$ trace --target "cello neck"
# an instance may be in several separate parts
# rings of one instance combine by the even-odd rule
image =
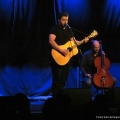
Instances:
[[[104,55],[102,53],[102,45],[100,45],[100,49],[101,59],[101,68],[104,68]]]

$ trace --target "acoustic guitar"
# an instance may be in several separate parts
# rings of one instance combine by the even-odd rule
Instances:
[[[63,65],[67,64],[71,58],[72,57],[78,53],[78,48],[76,47],[84,43],[84,39],[80,41],[79,42],[77,45],[72,41],[69,41],[67,42],[63,45],[58,45],[63,49],[68,49],[68,51],[69,51],[67,55],[65,55],[65,56],[58,51],[54,49],[51,50],[51,53],[53,58],[57,64],[62,66]],[[86,37],[91,38],[97,36],[98,34],[96,30],[92,30],[94,31],[88,36]]]

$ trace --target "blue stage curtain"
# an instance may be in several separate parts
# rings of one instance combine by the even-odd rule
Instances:
[[[103,48],[106,53],[106,56],[113,62],[120,62],[120,43],[119,45],[120,35],[119,33],[120,29],[120,18],[119,16],[120,10],[119,6],[120,2],[119,0],[62,0],[0,0],[0,96],[4,95],[6,96],[10,95],[14,95],[19,92],[24,93],[28,96],[51,95],[52,76],[51,71],[49,64],[50,46],[48,41],[49,31],[52,26],[57,23],[57,14],[62,11],[68,12],[70,16],[69,22],[70,26],[80,31],[84,32],[88,34],[95,28],[98,32],[98,36],[94,39],[102,40],[103,44]],[[78,77],[78,67],[71,67],[68,79],[66,83],[65,88],[77,88],[79,84]],[[115,77],[119,80],[119,65],[116,65],[110,69]],[[86,35],[73,30],[77,40],[82,40]],[[91,42],[80,46],[80,48],[83,52],[91,48]],[[119,86],[119,81],[116,85]]]
[[[46,96],[51,95],[52,77],[51,69],[50,67],[42,68],[31,65],[26,65],[20,68],[18,67],[15,67],[7,66],[0,69],[0,96],[12,96],[18,93],[23,93],[30,97],[39,96]],[[78,86],[78,69],[76,68],[71,67],[70,70],[67,82],[66,83],[65,88],[77,88]]]

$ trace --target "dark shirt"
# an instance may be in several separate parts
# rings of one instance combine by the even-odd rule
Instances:
[[[70,38],[74,37],[74,35],[72,31],[73,30],[67,27],[64,29],[61,27],[59,26],[61,25],[55,25],[55,27],[54,25],[50,31],[50,34],[54,34],[56,37],[55,41],[58,45],[62,45],[69,41],[70,39]]]
[[[67,26],[64,30],[60,25],[54,25],[51,29],[49,33],[50,34],[54,34],[56,37],[55,42],[59,45],[63,45],[67,42],[71,40],[69,39],[75,36],[74,35],[72,29],[71,29],[68,27]],[[53,66],[57,66],[58,68],[58,66],[53,59],[51,55],[50,56],[50,64],[52,61]],[[52,50],[52,47],[51,48]]]
[[[86,75],[84,74],[89,74],[93,75],[96,71],[96,69],[94,65],[94,59],[99,56],[99,54],[96,56],[94,56],[94,53],[92,49],[87,51],[83,54],[82,58],[80,68],[81,66],[81,71],[84,76]]]

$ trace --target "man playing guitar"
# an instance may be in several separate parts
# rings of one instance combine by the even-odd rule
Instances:
[[[75,47],[77,43],[79,45],[83,43],[87,43],[89,39],[89,37],[85,37],[84,39],[80,41],[76,40],[73,33],[71,28],[68,25],[68,17],[69,17],[68,13],[64,12],[63,12],[59,14],[58,19],[58,24],[53,26],[50,31],[49,38],[49,42],[52,47],[52,54],[50,59],[50,63],[52,71],[52,95],[54,96],[60,93],[62,93],[62,91],[67,80],[69,69],[69,60],[72,56],[71,54],[75,52],[76,51],[72,51],[71,45],[73,45]],[[77,48],[78,47],[74,48],[77,49]],[[69,46],[70,44],[70,48]],[[77,52],[76,53],[77,55]]]

